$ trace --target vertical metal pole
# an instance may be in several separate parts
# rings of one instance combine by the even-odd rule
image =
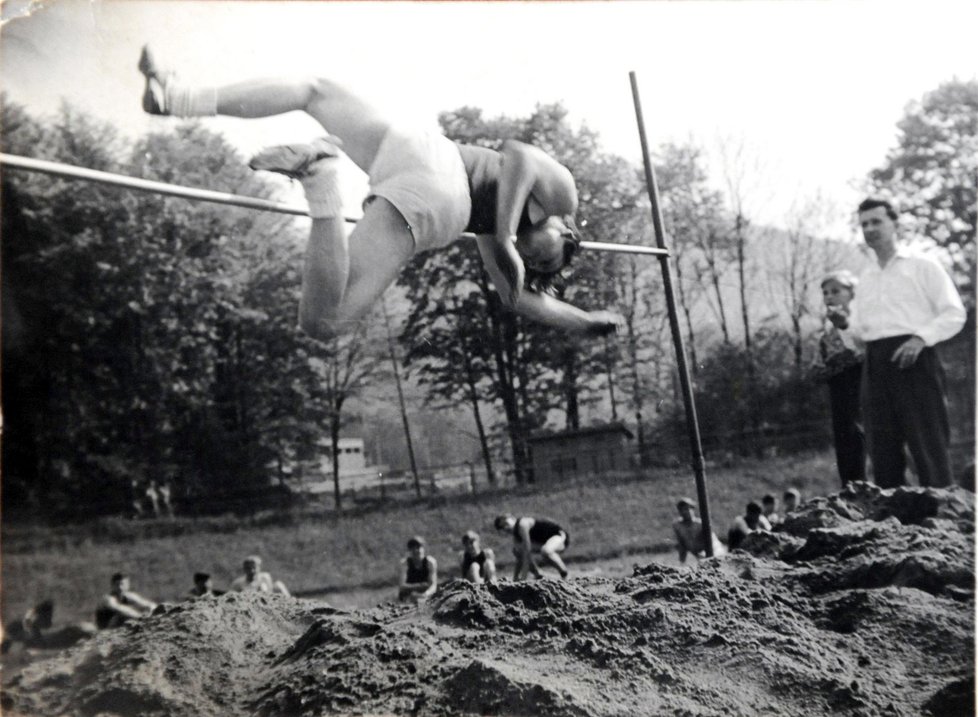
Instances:
[[[420,480],[417,468],[410,428],[402,387],[390,324],[389,314],[386,305],[386,299],[382,297],[381,301],[385,323],[389,350],[396,386],[411,468],[417,497],[421,498]]]
[[[685,408],[687,428],[691,451],[706,551],[707,556],[713,557],[712,529],[705,477],[705,465],[698,422],[686,358],[684,343],[679,322],[668,256],[659,256],[672,336],[676,352],[677,362]],[[652,218],[657,245],[661,249],[666,249],[665,237],[654,170],[651,161],[635,72],[631,71],[629,75],[642,149],[646,182],[651,205]]]

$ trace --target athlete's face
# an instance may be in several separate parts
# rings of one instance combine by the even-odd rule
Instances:
[[[465,552],[471,555],[476,555],[479,551],[479,538],[467,538],[463,538],[463,546]]]
[[[560,220],[552,217],[545,222],[519,234],[515,245],[526,267],[535,271],[543,273],[553,273],[559,271],[564,265],[564,246],[568,240],[564,237],[568,232]]]

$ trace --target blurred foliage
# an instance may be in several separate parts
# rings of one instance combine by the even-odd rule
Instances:
[[[338,423],[344,398],[357,390],[364,377],[331,383],[323,379],[350,346],[315,342],[295,329],[300,278],[302,232],[281,216],[15,171],[3,174],[3,407],[4,411],[3,474],[4,508],[8,516],[20,510],[57,518],[129,511],[146,481],[168,481],[180,513],[225,509],[250,510],[287,498],[287,491],[270,489],[270,479],[281,477],[280,467],[314,451],[329,423]],[[262,197],[272,193],[222,137],[192,122],[127,143],[111,128],[65,106],[52,121],[37,122],[15,104],[3,102],[4,151],[170,183]]]
[[[362,331],[330,345],[315,341],[295,329],[304,231],[288,218],[10,170],[2,176],[3,490],[5,516],[23,512],[55,518],[127,513],[143,481],[169,481],[178,512],[247,511],[287,502],[286,469],[320,453],[324,440],[339,438],[348,401],[379,376],[389,350]],[[612,308],[625,316],[626,330],[617,340],[584,340],[525,322],[501,306],[472,241],[416,257],[398,280],[409,308],[399,336],[411,374],[432,407],[446,403],[471,409],[488,475],[511,465],[518,483],[532,480],[526,437],[533,431],[621,419],[636,431],[643,465],[689,460],[685,417],[657,260],[585,250],[576,257],[559,292],[563,299],[584,309]],[[830,440],[826,390],[801,375],[817,322],[810,292],[818,275],[851,261],[824,242],[825,212],[799,210],[790,220],[783,251],[743,234],[746,218],[723,208],[739,201],[711,188],[704,153],[691,143],[661,146],[656,169],[680,315],[707,457],[760,455],[824,445]],[[910,105],[898,125],[898,143],[867,183],[913,215],[913,236],[946,250],[970,312],[966,334],[944,347],[958,444],[974,439],[974,294],[978,132],[978,82],[952,81]],[[3,151],[151,179],[260,197],[273,194],[222,137],[191,121],[132,141],[69,106],[43,122],[6,100],[2,103]],[[571,125],[563,105],[540,105],[528,117],[486,117],[479,108],[465,107],[440,115],[443,131],[454,140],[495,148],[510,137],[538,146],[570,168],[580,195],[579,223],[587,240],[655,245],[642,176],[631,163],[603,152],[593,131]]]
[[[582,405],[597,403],[613,381],[618,355],[612,342],[585,339],[529,323],[503,308],[483,268],[475,244],[459,241],[444,251],[421,255],[400,278],[412,307],[401,339],[407,347],[406,360],[418,380],[428,387],[430,397],[463,402],[472,407],[475,422],[481,427],[483,404],[501,413],[518,482],[531,480],[525,436],[545,425],[553,412],[562,415],[566,428],[580,427]],[[580,201],[578,219],[587,240],[622,241],[620,227],[630,211],[634,211],[640,186],[634,171],[624,160],[599,152],[595,133],[585,127],[574,129],[563,105],[541,105],[527,118],[485,118],[479,109],[468,107],[440,115],[443,131],[453,140],[497,149],[504,139],[516,139],[540,148],[570,169],[576,180]],[[616,258],[608,254],[582,252],[566,272],[557,297],[587,311],[619,305],[614,282]],[[489,465],[489,437],[480,429],[486,461]]]
[[[952,272],[969,309],[974,310],[976,259],[975,240],[978,215],[978,79],[965,81],[955,80],[944,83],[920,100],[909,103],[897,126],[897,144],[888,154],[885,163],[870,174],[870,187],[876,193],[894,199],[898,210],[912,215],[910,230],[915,240],[939,246],[950,256]]]

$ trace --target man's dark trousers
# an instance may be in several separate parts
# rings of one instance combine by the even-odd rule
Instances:
[[[945,377],[938,355],[932,347],[924,348],[913,365],[903,370],[891,359],[896,349],[910,337],[905,335],[868,342],[866,357],[866,417],[874,478],[877,485],[888,488],[904,485],[906,464],[904,444],[908,446],[922,486],[944,487],[952,484],[949,450],[949,422],[945,396]]]
[[[861,379],[863,371],[863,364],[855,364],[828,379],[834,444],[838,470],[843,486],[851,481],[866,481],[866,457],[865,438],[861,412]]]

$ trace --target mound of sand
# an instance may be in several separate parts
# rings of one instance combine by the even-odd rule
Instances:
[[[959,715],[974,714],[974,495],[962,490],[901,489],[889,492],[863,483],[830,498],[812,501],[775,533],[750,535],[745,550],[683,570],[652,564],[624,579],[584,578],[479,586],[453,581],[423,610],[393,604],[359,612],[338,611],[318,603],[274,596],[230,595],[166,608],[157,615],[26,668],[4,695],[4,705],[12,714],[172,716],[377,714],[470,715]]]

